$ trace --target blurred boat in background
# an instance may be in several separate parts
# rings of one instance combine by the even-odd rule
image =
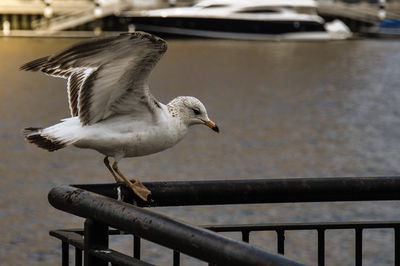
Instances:
[[[373,27],[369,30],[369,35],[374,37],[389,38],[399,38],[400,36],[400,19],[386,19],[381,21],[380,20],[379,24]]]
[[[141,30],[163,35],[175,35],[230,39],[275,40],[290,39],[297,40],[325,40],[346,39],[351,36],[351,32],[345,24],[338,20],[326,24],[324,19],[316,14],[317,4],[314,0],[235,0],[206,0],[190,7],[165,8],[163,9],[123,12],[119,15],[131,25],[131,30]]]

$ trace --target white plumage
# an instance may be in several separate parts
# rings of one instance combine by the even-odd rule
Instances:
[[[218,132],[218,127],[209,119],[204,105],[197,99],[193,97],[178,97],[165,105],[156,100],[150,92],[147,83],[148,76],[155,65],[166,51],[167,46],[164,40],[144,32],[136,32],[118,36],[91,40],[79,43],[55,55],[37,59],[22,66],[21,70],[36,71],[41,71],[49,75],[67,79],[67,88],[69,105],[72,117],[64,119],[58,124],[45,128],[26,128],[24,132],[25,138],[30,142],[50,151],[54,151],[69,145],[73,145],[79,148],[87,148],[96,150],[106,156],[104,162],[118,183],[123,180],[144,201],[150,193],[138,180],[130,181],[118,170],[118,162],[121,158],[147,155],[164,150],[171,147],[181,140],[186,134],[189,126],[196,124],[204,124]],[[109,164],[108,157],[114,157],[112,169]]]

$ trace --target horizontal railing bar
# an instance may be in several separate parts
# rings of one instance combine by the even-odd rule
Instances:
[[[303,223],[273,223],[251,224],[234,224],[212,225],[202,225],[201,227],[217,232],[248,231],[250,232],[255,231],[274,231],[278,229],[289,230],[316,230],[321,229],[325,230],[338,229],[353,229],[357,228],[368,229],[383,229],[400,227],[400,221],[386,221],[382,222],[378,221],[371,221],[337,222],[319,222],[315,222]],[[50,231],[53,232],[74,232],[78,234],[83,234],[83,229],[63,229],[61,230]],[[130,234],[130,233],[121,231],[117,229],[109,229],[109,235],[121,235]],[[56,235],[52,235],[56,237]]]
[[[54,231],[50,231],[50,235],[59,239],[64,242],[67,242],[71,245],[75,247],[80,249],[84,249],[83,240],[82,236],[79,234],[74,232],[70,232],[62,230],[52,230]]]
[[[233,240],[208,230],[173,220],[163,215],[119,201],[80,189],[67,186],[59,186],[51,190],[48,196],[50,204],[56,208],[81,217],[92,219],[120,230],[126,231],[137,236],[210,263],[221,265],[301,265],[282,256],[273,254],[239,241]]]
[[[228,204],[271,203],[304,202],[354,201],[400,200],[400,177],[335,177],[333,178],[297,178],[224,180],[196,181],[147,182],[143,184],[152,191],[152,199],[151,206],[172,206],[195,205]],[[118,197],[117,187],[121,187],[121,195],[126,202],[132,202],[134,196],[132,192],[121,183],[115,184],[77,185],[72,186],[114,198]],[[138,202],[142,206],[147,205],[146,203]]]
[[[76,233],[82,236],[84,235],[84,229],[80,228],[72,228],[68,229],[65,229],[53,230],[49,232],[71,232]],[[109,229],[108,231],[108,235],[124,235],[129,234],[129,233],[116,229]],[[52,235],[52,236],[57,237],[56,235]]]
[[[355,222],[331,222],[297,223],[279,223],[257,224],[237,224],[215,225],[204,225],[200,227],[216,232],[244,232],[247,234],[254,231],[274,231],[281,229],[286,231],[295,230],[324,230],[347,229],[354,229],[358,228],[365,229],[388,229],[392,228],[394,229],[400,227],[400,221],[387,221],[383,222],[373,221],[357,221]],[[83,232],[83,229],[64,229],[62,230],[55,230],[50,232],[50,235],[58,238],[63,241],[67,241],[70,238],[80,237]],[[109,235],[121,235],[130,234],[130,233],[121,231],[116,229],[109,230]]]
[[[108,249],[106,250],[100,250],[102,251],[94,250],[90,250],[90,253],[95,256],[105,261],[107,261],[113,264],[121,266],[155,266],[154,264],[150,264],[146,262],[136,259],[132,257],[116,251],[114,250]]]
[[[368,221],[362,222],[356,221],[358,222],[328,222],[322,223],[318,222],[312,223],[283,223],[253,224],[243,224],[221,225],[205,225],[201,227],[203,227],[216,232],[224,232],[243,231],[243,230],[252,232],[253,231],[260,231],[291,230],[315,230],[322,229],[326,230],[339,229],[373,229],[394,228],[400,226],[400,221],[384,221],[386,222]]]
[[[106,261],[119,265],[124,266],[122,265],[131,266],[153,266],[153,264],[150,264],[143,261],[138,260],[132,257],[111,249],[104,250],[91,250],[90,253],[95,256]],[[53,230],[55,231],[50,231],[50,235],[68,243],[73,246],[83,250],[84,248],[84,241],[81,235],[77,233],[64,230]]]

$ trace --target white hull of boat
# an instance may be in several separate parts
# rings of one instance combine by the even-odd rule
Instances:
[[[342,40],[347,39],[351,36],[348,34],[339,33],[319,32],[299,32],[293,33],[271,34],[244,33],[240,33],[221,31],[212,31],[204,30],[188,29],[173,27],[157,26],[136,24],[134,29],[145,31],[162,34],[174,35],[189,36],[209,38],[227,39],[242,40],[258,40],[279,41],[283,40],[310,41],[337,40]]]

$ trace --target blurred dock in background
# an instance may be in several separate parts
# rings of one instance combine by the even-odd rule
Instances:
[[[56,36],[86,36],[92,34],[99,35],[104,31],[125,31],[118,22],[118,15],[121,11],[128,10],[139,10],[164,7],[167,6],[166,2],[161,0],[2,0],[0,3],[0,27],[2,35],[11,36],[45,36],[49,35]]]
[[[353,32],[360,33],[369,33],[371,29],[377,26],[383,19],[400,19],[400,1],[393,1],[389,2],[381,1],[355,1],[351,2],[337,1],[318,1],[318,14],[326,20],[328,21],[336,19],[339,19],[345,23]],[[383,2],[385,6],[381,6]]]
[[[189,0],[86,0],[1,0],[0,5],[0,36],[75,36],[75,37],[104,34],[121,31],[130,31],[135,30],[118,15],[122,12],[169,7],[173,5],[190,5],[197,1]],[[361,34],[370,32],[374,27],[376,28],[383,19],[400,19],[400,1],[387,1],[383,0],[369,1],[335,1],[319,0],[318,5],[318,14],[327,21],[338,19],[342,21],[350,28],[352,32]]]

